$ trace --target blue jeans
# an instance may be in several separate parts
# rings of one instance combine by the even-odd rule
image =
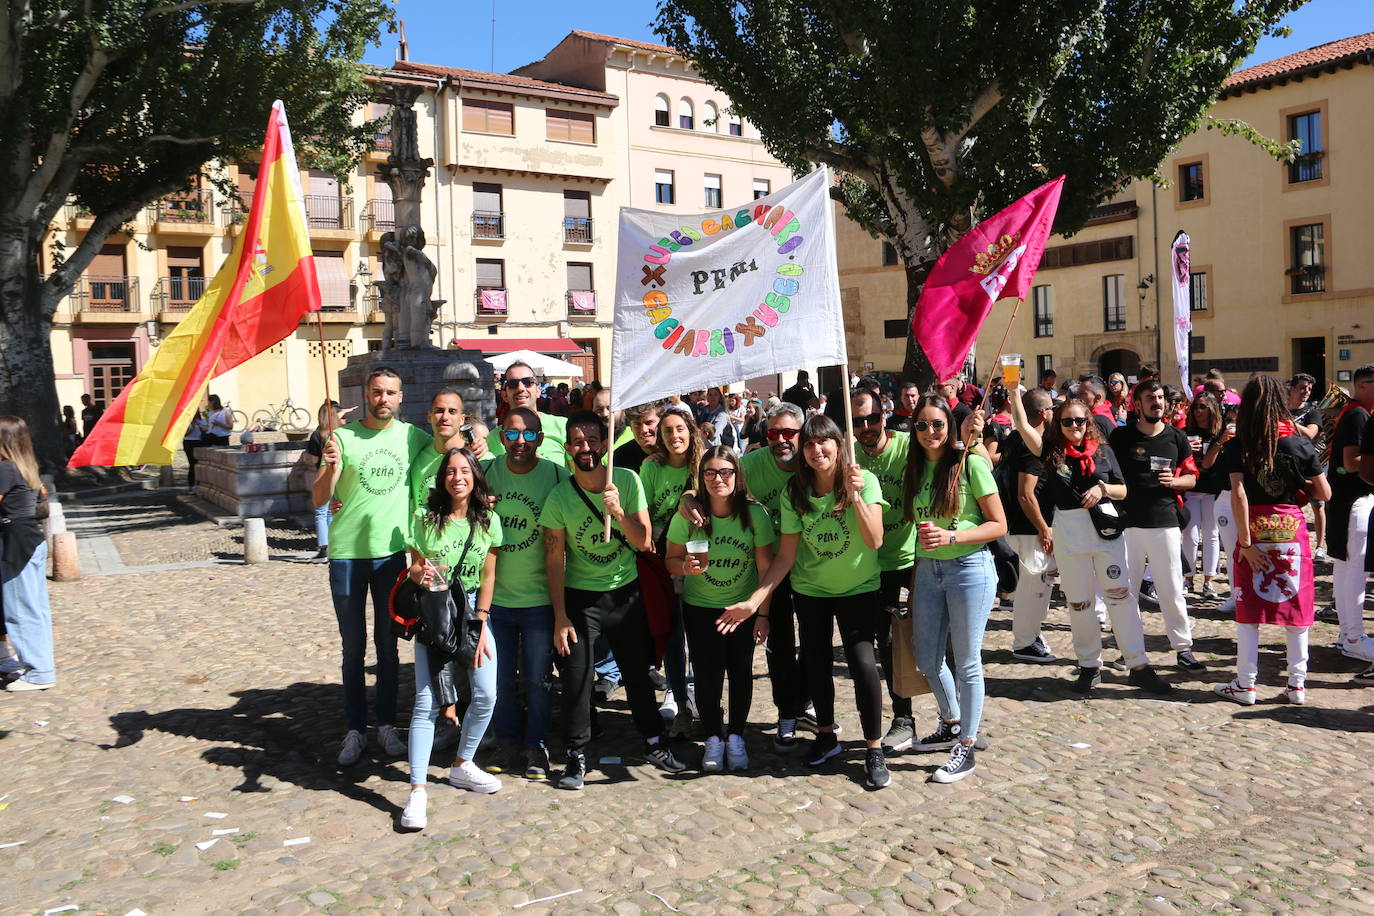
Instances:
[[[916,562],[915,583],[912,595],[913,647],[916,663],[928,680],[942,717],[947,721],[959,720],[964,741],[976,738],[984,703],[984,679],[981,658],[982,642],[997,584],[993,560],[988,550],[980,549],[963,557],[944,560],[920,558]],[[957,680],[946,663],[946,643],[952,643]]]
[[[328,534],[332,521],[333,513],[329,501],[315,508],[314,513],[317,542],[318,547],[323,548],[327,547],[329,539]]]
[[[370,590],[373,603],[373,641],[377,659],[376,696],[378,725],[394,725],[396,718],[399,667],[396,638],[392,633],[387,606],[390,592],[399,574],[407,566],[405,552],[398,552],[387,557],[355,559],[329,559],[330,586],[342,644],[342,675],[345,713],[348,729],[362,731],[367,727],[367,706],[365,680],[366,604]]]
[[[29,670],[22,676],[23,680],[37,684],[56,683],[50,606],[45,574],[45,567],[48,550],[46,542],[39,542],[25,566],[17,570],[4,566],[0,571],[0,594],[3,598],[3,616],[6,630],[20,662]]]
[[[664,651],[663,666],[664,674],[669,686],[669,691],[679,709],[688,708],[687,671],[687,640],[680,598],[675,597],[676,607],[671,631],[668,635]]]
[[[455,756],[456,760],[473,760],[492,716],[496,701],[499,664],[496,654],[500,643],[488,626],[487,639],[493,658],[483,658],[480,667],[469,669],[467,679],[469,704],[462,720],[459,742]],[[412,785],[424,785],[432,749],[436,721],[441,711],[434,702],[428,649],[416,640],[414,670],[416,695],[408,736],[408,754]],[[475,605],[477,591],[473,590],[468,595],[469,604]]]
[[[595,678],[604,678],[618,683],[621,679],[620,669],[610,649],[608,638],[604,634],[597,639],[593,650]]]
[[[494,725],[496,740],[502,744],[535,748],[543,744],[551,723],[553,650],[552,646],[553,614],[551,604],[529,608],[511,608],[493,606],[490,611],[490,628],[498,648],[498,671]],[[522,682],[525,690],[525,722],[522,742],[520,725],[521,711],[519,688]]]

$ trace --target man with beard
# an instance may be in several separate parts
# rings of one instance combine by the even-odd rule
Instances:
[[[539,392],[539,384],[534,371],[528,364],[518,360],[511,363],[504,372],[501,385],[502,395],[508,411],[520,407],[536,411]],[[542,458],[567,467],[567,456],[564,451],[566,421],[561,417],[549,414],[539,414],[543,436],[538,455]],[[501,457],[505,451],[500,429],[491,431],[486,440],[489,454],[494,457]]]
[[[909,454],[910,434],[885,430],[881,402],[871,390],[857,389],[851,396],[854,430],[859,446],[855,453],[856,464],[876,475],[885,503],[882,514],[883,540],[877,555],[881,579],[880,591],[888,617],[880,622],[876,641],[893,708],[893,721],[881,743],[890,754],[909,750],[915,737],[911,699],[892,692],[892,633],[900,606],[900,593],[903,586],[910,586],[915,558],[916,522],[904,520],[903,482]]]
[[[497,749],[489,768],[493,772],[517,772],[522,767],[527,779],[548,779],[550,764],[545,738],[549,728],[552,705],[552,641],[554,617],[543,553],[540,513],[551,491],[569,476],[561,465],[537,457],[543,434],[538,413],[518,406],[507,413],[500,431],[507,454],[486,464],[486,480],[496,501],[495,512],[500,519],[504,540],[497,553],[495,588],[488,620],[497,644],[497,697],[493,720]],[[524,727],[521,733],[521,683],[524,695]]]
[[[915,382],[907,381],[901,386],[896,409],[888,421],[887,428],[893,431],[909,433],[913,415],[920,397],[920,388]]]
[[[578,410],[568,418],[566,450],[573,464],[573,477],[551,489],[539,520],[545,529],[545,563],[554,619],[553,646],[561,658],[559,665],[564,687],[561,713],[566,762],[558,784],[562,789],[582,789],[586,770],[585,748],[591,737],[592,649],[598,635],[605,634],[620,665],[634,724],[646,741],[645,755],[652,764],[671,773],[684,769],[663,739],[663,725],[649,671],[654,655],[654,645],[637,579],[636,551],[651,549],[650,523],[642,486],[636,473],[616,467],[613,476],[603,462],[610,432],[602,419],[590,411]],[[612,518],[613,535],[608,542],[603,536],[605,514]]]
[[[403,397],[401,380],[394,370],[380,365],[370,372],[363,387],[367,416],[335,430],[323,448],[320,467],[312,488],[312,500],[317,507],[336,497],[342,504],[331,525],[329,549],[330,588],[342,643],[342,677],[347,730],[337,761],[342,767],[356,764],[364,749],[367,714],[365,679],[366,602],[369,590],[373,600],[373,640],[377,658],[377,739],[383,750],[392,758],[404,755],[407,747],[395,732],[397,698],[398,652],[387,609],[389,594],[399,574],[408,565],[405,550],[410,504],[407,476],[412,462],[429,444],[432,438],[416,427],[395,418]]]
[[[1167,634],[1180,668],[1197,671],[1204,667],[1191,653],[1193,641],[1183,590],[1178,494],[1192,488],[1197,480],[1191,447],[1184,432],[1166,421],[1167,401],[1162,383],[1154,378],[1139,383],[1134,391],[1135,421],[1115,430],[1108,441],[1121,467],[1128,490],[1123,504],[1128,572],[1133,591],[1139,595],[1147,564],[1151,567]]]

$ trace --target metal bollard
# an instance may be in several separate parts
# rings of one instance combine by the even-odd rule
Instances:
[[[74,532],[63,531],[52,536],[50,540],[50,552],[52,559],[52,572],[54,581],[75,581],[81,578],[79,566],[76,536]]]
[[[265,520],[261,518],[245,518],[243,522],[244,542],[244,561],[248,564],[255,564],[266,563],[268,559],[267,542],[265,524]]]

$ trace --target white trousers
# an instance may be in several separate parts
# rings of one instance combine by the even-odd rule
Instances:
[[[1340,623],[1341,639],[1347,641],[1356,641],[1365,635],[1364,610],[1367,577],[1364,567],[1369,532],[1368,528],[1370,511],[1374,504],[1374,496],[1364,496],[1355,501],[1350,511],[1347,539],[1347,561],[1333,559],[1333,594]]]
[[[1094,606],[1099,587],[1104,596],[1114,635],[1126,666],[1134,668],[1148,663],[1144,645],[1144,633],[1135,590],[1131,586],[1126,564],[1126,551],[1122,538],[1112,541],[1101,541],[1102,549],[1094,552],[1057,555],[1061,584],[1068,603],[1075,655],[1080,667],[1101,667],[1102,635]]]
[[[1018,582],[1013,598],[1012,649],[1022,649],[1033,643],[1041,634],[1040,630],[1048,614],[1052,589],[1049,578],[1055,567],[1055,558],[1041,551],[1038,535],[1007,535],[1007,542],[1018,558]]]
[[[1196,555],[1197,548],[1200,542],[1202,549],[1202,571],[1205,577],[1210,578],[1214,577],[1218,571],[1220,539],[1215,511],[1216,507],[1216,498],[1210,494],[1197,494],[1189,492],[1185,494],[1185,503],[1190,513],[1190,521],[1183,531],[1183,541],[1190,559]]]
[[[1184,595],[1181,565],[1181,531],[1176,526],[1161,528],[1145,528],[1127,527],[1123,533],[1132,591],[1138,593],[1147,563],[1153,568],[1155,585],[1170,645],[1175,652],[1189,651],[1193,643]]]
[[[1258,674],[1259,624],[1249,624],[1237,623],[1237,683],[1243,688],[1253,688]],[[1309,627],[1283,626],[1287,646],[1288,686],[1304,687],[1307,672],[1309,635]]]

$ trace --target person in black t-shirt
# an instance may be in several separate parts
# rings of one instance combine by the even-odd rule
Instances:
[[[1153,569],[1159,604],[1171,646],[1177,654],[1178,667],[1195,671],[1205,667],[1192,655],[1192,633],[1183,591],[1181,560],[1180,493],[1190,490],[1196,483],[1192,449],[1184,432],[1166,422],[1167,401],[1163,385],[1155,378],[1139,383],[1134,391],[1135,421],[1114,431],[1109,442],[1120,463],[1128,489],[1123,504],[1128,565],[1135,590],[1140,591],[1147,564]]]
[[[909,432],[913,414],[920,397],[920,388],[914,381],[908,381],[903,383],[899,391],[897,404],[895,410],[888,420],[887,428],[891,431]]]
[[[809,376],[807,370],[800,370],[797,374],[796,383],[784,391],[780,397],[783,402],[792,403],[805,412],[810,408],[812,402],[817,396],[809,381]]]
[[[1021,432],[1013,431],[1003,440],[1000,451],[1001,459],[996,472],[1008,525],[1007,542],[1018,557],[1018,578],[1013,600],[1012,640],[1013,656],[1022,661],[1045,663],[1057,660],[1045,644],[1040,629],[1048,613],[1052,590],[1049,578],[1054,569],[1052,522],[1054,509],[1053,502],[1041,477],[1042,463],[1025,445]],[[1042,436],[1054,405],[1047,391],[1035,389],[1024,393],[1021,398],[1028,424]]]
[[[616,448],[614,454],[614,465],[639,472],[645,459],[653,450],[657,442],[657,430],[663,404],[659,401],[627,408],[624,412],[625,421],[633,434],[633,438]]]
[[[1287,391],[1287,405],[1292,415],[1292,421],[1297,433],[1304,435],[1316,445],[1320,440],[1323,411],[1311,397],[1316,383],[1314,377],[1306,373],[1298,373],[1289,380]],[[1325,560],[1326,500],[1313,499],[1310,504],[1312,509],[1315,540],[1313,554],[1315,560]]]
[[[1327,552],[1333,563],[1332,588],[1341,631],[1340,650],[1349,657],[1374,663],[1374,640],[1366,634],[1363,615],[1366,586],[1365,559],[1371,512],[1374,508],[1374,488],[1360,477],[1360,451],[1374,406],[1374,364],[1367,364],[1354,371],[1352,385],[1353,400],[1342,409],[1334,428],[1329,455],[1328,478],[1333,493],[1328,505]]]
[[[1185,565],[1191,574],[1199,545],[1202,549],[1203,584],[1200,594],[1207,598],[1218,598],[1213,582],[1219,566],[1220,544],[1216,499],[1221,490],[1222,471],[1216,465],[1204,470],[1203,461],[1222,432],[1221,407],[1214,397],[1205,393],[1198,396],[1188,409],[1188,422],[1184,429],[1194,462],[1198,466],[1197,483],[1184,497],[1189,519],[1182,536]]]

